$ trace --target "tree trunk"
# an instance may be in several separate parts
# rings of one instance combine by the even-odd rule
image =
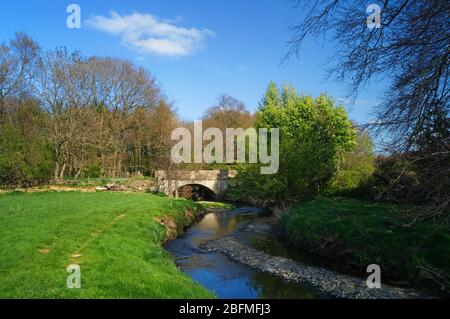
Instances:
[[[66,163],[64,163],[61,169],[59,176],[59,180],[63,180],[64,176],[64,174],[66,167]]]

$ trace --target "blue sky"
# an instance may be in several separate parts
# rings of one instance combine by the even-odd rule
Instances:
[[[245,102],[249,110],[255,110],[269,82],[274,81],[293,85],[298,91],[316,96],[324,91],[336,99],[344,98],[347,86],[343,83],[325,79],[326,61],[334,54],[332,46],[321,39],[309,39],[302,48],[300,59],[292,59],[287,63],[279,65],[288,50],[286,43],[290,37],[290,28],[303,17],[301,9],[293,7],[293,2],[289,0],[111,0],[74,0],[70,1],[56,0],[16,0],[2,3],[0,13],[0,41],[6,41],[12,37],[15,31],[24,31],[33,37],[46,49],[64,46],[71,50],[80,50],[84,55],[115,56],[124,57],[148,69],[156,78],[169,98],[173,100],[180,116],[188,120],[199,118],[208,107],[214,104],[219,94],[228,93]],[[369,121],[369,115],[381,92],[382,84],[375,83],[361,92],[354,105],[346,105],[352,119],[362,123]],[[69,29],[66,25],[67,16],[66,9],[70,3],[79,4],[82,24],[80,29]]]

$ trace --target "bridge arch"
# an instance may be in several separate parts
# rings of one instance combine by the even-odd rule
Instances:
[[[191,199],[195,201],[200,201],[204,200],[209,201],[213,201],[217,199],[217,194],[209,187],[205,185],[198,183],[187,183],[178,187],[176,191],[177,195],[184,198]]]
[[[221,170],[209,170],[187,171],[173,171],[168,174],[163,170],[159,170],[155,172],[155,177],[157,180],[157,190],[163,192],[170,196],[178,196],[178,190],[182,187],[188,185],[199,185],[198,189],[208,196],[209,198],[213,198],[212,193],[216,199],[220,200],[229,184],[229,178],[235,177],[237,173],[236,171]]]

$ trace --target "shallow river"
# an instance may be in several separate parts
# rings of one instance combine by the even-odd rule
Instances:
[[[242,207],[229,212],[208,213],[199,221],[187,229],[184,234],[174,240],[167,242],[164,246],[174,257],[177,265],[188,275],[221,298],[312,298],[316,297],[313,292],[300,285],[286,282],[274,276],[254,270],[246,266],[231,260],[227,257],[219,253],[211,252],[201,248],[201,245],[208,241],[232,234],[240,240],[266,251],[277,250],[277,254],[284,253],[285,247],[281,247],[279,243],[266,240],[257,234],[243,231],[243,227],[252,220],[261,216],[260,212],[257,208],[247,207]]]

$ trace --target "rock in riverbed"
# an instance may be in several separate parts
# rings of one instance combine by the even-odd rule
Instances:
[[[204,246],[207,250],[220,252],[228,256],[232,259],[257,270],[281,277],[288,281],[295,282],[309,286],[325,297],[360,299],[384,299],[422,298],[427,297],[414,290],[395,287],[383,284],[381,289],[369,289],[364,279],[344,274],[318,267],[306,265],[286,258],[273,256],[257,250],[251,247],[238,242],[233,236],[228,236],[206,243]]]

